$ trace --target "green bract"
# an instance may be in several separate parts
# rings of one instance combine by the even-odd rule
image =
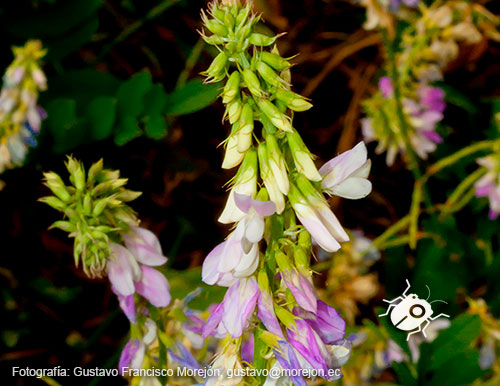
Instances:
[[[86,174],[83,164],[69,156],[66,165],[69,175],[70,185],[66,185],[62,178],[57,174],[53,172],[44,173],[45,183],[54,195],[41,198],[40,201],[45,203],[64,214],[64,220],[54,222],[51,227],[60,229],[69,233],[69,236],[75,239],[74,246],[74,255],[76,266],[82,261],[84,273],[92,277],[101,276],[106,272],[107,261],[110,256],[109,241],[121,242],[121,235],[128,231],[130,227],[139,224],[135,213],[126,203],[137,198],[142,193],[129,190],[125,188],[127,178],[120,178],[119,171],[103,169],[102,159],[92,165]]]

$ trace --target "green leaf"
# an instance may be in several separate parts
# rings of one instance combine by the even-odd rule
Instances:
[[[129,115],[124,115],[121,119],[118,125],[115,129],[115,134],[114,138],[115,142],[119,147],[134,139],[142,135],[142,132],[138,126],[137,122],[134,117]]]
[[[479,353],[475,350],[467,350],[466,352],[462,352],[455,356],[453,359],[446,362],[437,367],[435,373],[433,374],[430,382],[422,383],[420,384],[427,384],[431,386],[450,386],[469,385],[473,384],[476,379],[480,378],[483,372],[480,368],[479,363]]]
[[[392,340],[409,356],[411,356],[411,352],[410,352],[408,344],[406,340],[407,336],[407,332],[402,331],[395,328],[390,320],[390,314],[386,315],[388,316],[379,317],[380,324],[385,328],[389,335]],[[377,315],[383,314],[387,310],[378,306],[375,311]]]
[[[161,115],[155,115],[151,115],[146,118],[146,123],[145,127],[146,135],[153,139],[161,139],[166,135],[167,131],[165,121]]]
[[[416,380],[406,362],[392,362],[392,367],[395,371],[397,375],[399,380],[399,384],[407,386],[417,386],[418,384],[417,380]]]
[[[206,310],[210,304],[221,302],[227,288],[216,286],[210,286],[200,281],[201,273],[201,267],[191,269],[182,271],[177,271],[170,269],[165,271],[164,273],[170,284],[172,299],[183,299],[192,291],[198,287],[202,288],[202,292],[189,303],[189,308],[200,310]]]
[[[163,114],[165,108],[167,104],[167,95],[163,88],[161,84],[154,84],[144,97],[143,101],[144,105],[144,114],[147,115]]]
[[[63,97],[67,98],[71,98],[75,100],[77,105],[77,112],[84,114],[87,105],[97,96],[115,96],[118,89],[121,83],[120,80],[108,73],[104,73],[91,69],[85,69],[83,70],[72,70],[50,78],[50,84],[48,90],[41,94],[41,104],[46,105],[49,100]]]
[[[200,110],[213,103],[216,99],[220,90],[218,85],[212,84],[204,84],[202,80],[197,78],[188,82],[180,88],[176,89],[173,93],[168,96],[168,102],[166,112],[172,115],[180,115],[189,114]]]
[[[432,368],[437,369],[452,358],[465,352],[471,345],[479,335],[481,330],[481,320],[478,315],[462,314],[453,320],[449,328],[440,332],[438,336],[432,344],[434,351],[434,358],[432,362]]]
[[[53,147],[55,152],[59,153],[63,153],[84,141],[86,135],[83,122],[76,117],[76,104],[73,99],[61,98],[53,101],[47,105],[47,112],[48,116],[46,124],[53,137],[54,142]]]
[[[118,107],[118,112],[120,116],[127,115],[136,118],[143,113],[145,108],[144,101],[145,96],[152,87],[152,82],[150,73],[146,71],[141,71],[122,84],[119,88],[117,93]]]
[[[86,117],[89,123],[92,137],[95,140],[101,140],[110,136],[115,122],[116,112],[116,101],[113,97],[100,96],[91,101],[87,107],[87,112]]]

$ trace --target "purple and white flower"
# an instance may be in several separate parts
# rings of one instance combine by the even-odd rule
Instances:
[[[209,336],[217,327],[218,332],[226,331],[234,338],[239,338],[242,334],[244,330],[249,324],[257,303],[259,292],[258,284],[254,277],[251,277],[243,279],[237,280],[227,291],[223,301],[213,312],[203,329],[203,337]]]
[[[477,181],[474,186],[475,188],[475,193],[477,197],[488,197],[489,201],[489,219],[496,219],[500,213],[500,162],[497,156],[492,155],[477,159],[477,163],[486,169],[486,174]]]
[[[367,196],[371,191],[372,187],[371,183],[367,178],[369,174],[371,166],[371,162],[367,157],[367,150],[364,142],[360,142],[353,148],[337,156],[323,165],[319,170],[323,179],[321,183],[322,188],[329,194],[351,199],[359,199]]]
[[[121,306],[124,312],[131,321],[135,322],[135,307],[132,296],[137,293],[148,299],[151,304],[157,307],[165,307],[170,303],[171,299],[169,284],[164,275],[153,267],[162,265],[168,260],[163,255],[158,239],[152,232],[138,227],[132,227],[130,232],[124,238],[126,247],[115,243],[110,243],[111,256],[108,262],[108,276],[114,292],[118,295]]]
[[[234,198],[236,205],[245,215],[238,223],[236,228],[229,236],[227,240],[216,246],[209,254],[204,261],[202,271],[202,280],[209,285],[217,284],[223,286],[231,286],[236,280],[252,275],[257,267],[259,260],[259,248],[258,243],[263,238],[265,223],[265,217],[269,216],[275,213],[276,207],[272,201],[265,201],[253,200],[250,196],[235,193]]]

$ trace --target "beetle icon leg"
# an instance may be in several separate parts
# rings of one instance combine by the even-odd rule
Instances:
[[[409,288],[410,290],[411,285],[408,279],[406,279],[407,287],[403,293],[402,296],[405,297],[407,292],[408,292]]]
[[[387,303],[392,304],[395,302],[399,300],[400,301],[404,300],[402,299],[404,298],[400,296],[390,301],[386,299],[383,299],[383,301]]]
[[[422,331],[422,325],[420,325],[416,330],[409,333],[408,333],[407,337],[407,341],[409,341],[411,335],[415,334]],[[428,326],[424,327],[425,328]],[[427,323],[429,323],[428,321]],[[425,334],[424,335],[425,337]]]
[[[421,330],[425,338],[427,338],[426,331],[425,333],[426,328],[430,325],[430,320],[426,320],[425,323],[425,325]]]
[[[440,317],[445,317],[450,318],[450,316],[446,314],[442,313],[434,317],[429,317],[430,320],[434,320]]]
[[[385,313],[377,315],[379,316],[379,317],[388,315],[391,311],[396,305],[394,304],[390,304]]]

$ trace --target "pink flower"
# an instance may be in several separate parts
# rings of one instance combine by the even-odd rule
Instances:
[[[221,323],[226,331],[234,338],[239,338],[248,324],[255,309],[259,292],[257,282],[254,277],[244,279],[240,279],[233,284],[226,293],[223,302],[217,307],[208,320],[206,325],[203,329],[203,336],[205,337],[212,333],[215,328]]]
[[[474,186],[476,195],[478,197],[488,197],[490,210],[489,213],[489,218],[493,220],[497,218],[500,214],[500,161],[494,156],[490,155],[479,159],[477,159],[477,163],[482,166],[487,170],[486,174],[477,181]]]
[[[171,301],[169,284],[164,275],[152,267],[164,264],[168,259],[162,255],[160,244],[153,233],[144,229],[133,227],[130,233],[124,236],[126,247],[115,243],[110,243],[111,256],[108,262],[108,275],[114,292],[118,295],[121,308],[131,321],[135,323],[135,306],[133,300],[134,293],[138,293],[149,300],[151,304],[157,307],[166,307]]]
[[[343,153],[337,156],[323,165],[319,171],[323,178],[321,185],[324,190],[329,194],[351,199],[358,199],[367,196],[371,191],[372,187],[371,183],[367,178],[369,174],[371,166],[371,162],[367,157],[367,150],[364,142],[359,142],[354,148]]]
[[[263,237],[265,222],[264,218],[275,213],[276,207],[272,201],[265,201],[253,200],[251,196],[234,193],[234,199],[237,206],[245,215],[238,223],[237,227],[229,236],[227,240],[216,246],[209,254],[204,261],[202,271],[202,280],[209,285],[217,284],[223,286],[230,286],[239,278],[249,277],[256,270],[259,260],[259,248],[258,243]]]

